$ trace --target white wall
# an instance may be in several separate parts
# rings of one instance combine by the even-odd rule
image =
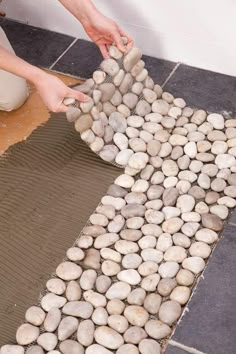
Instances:
[[[136,45],[140,46],[145,54],[191,65],[231,75],[236,76],[236,22],[235,18],[236,10],[236,0],[93,0],[102,12],[116,20],[120,25],[134,37]],[[2,8],[7,12],[7,16],[20,21],[51,30],[69,34],[81,38],[87,38],[78,22],[61,6],[57,0],[3,0]]]

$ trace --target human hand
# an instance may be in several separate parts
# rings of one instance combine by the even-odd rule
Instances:
[[[62,102],[66,98],[73,98],[79,101],[84,102],[89,101],[90,97],[78,91],[72,89],[65,85],[61,80],[54,76],[43,72],[41,77],[34,83],[43,101],[50,111],[55,112],[66,112],[69,108]]]
[[[96,11],[96,13],[89,16],[89,18],[82,22],[84,29],[90,38],[96,43],[100,50],[104,58],[109,58],[109,54],[108,52],[109,46],[115,43],[119,50],[124,53],[133,45],[133,39],[118,26],[115,22]],[[121,37],[126,37],[128,42],[125,48]]]

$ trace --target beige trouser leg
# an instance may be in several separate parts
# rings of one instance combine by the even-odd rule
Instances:
[[[26,82],[24,79],[5,71],[0,69],[0,110],[9,111],[13,110],[18,108],[24,103],[28,96],[28,90]],[[15,53],[9,42],[2,28],[0,26],[0,45],[7,49],[13,53]]]

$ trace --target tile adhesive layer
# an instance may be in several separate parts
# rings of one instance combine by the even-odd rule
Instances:
[[[106,191],[107,187],[120,172],[117,168],[105,163],[93,153],[89,149],[81,140],[71,125],[66,121],[65,116],[57,116],[49,120],[45,126],[37,129],[28,139],[26,143],[19,143],[8,150],[5,156],[0,158],[0,234],[0,257],[1,261],[0,274],[0,345],[14,341],[16,329],[23,320],[25,311],[30,303],[35,303],[41,290],[45,288],[45,282],[64,256],[66,249],[71,246],[89,217]]]
[[[67,117],[70,122],[75,121],[75,128],[92,150],[105,160],[125,168],[109,188],[95,212],[89,218],[89,222],[72,248],[67,251],[67,258],[56,268],[56,272],[47,284],[47,290],[39,299],[40,307],[30,307],[26,313],[26,323],[19,327],[16,334],[17,346],[1,348],[1,354],[14,350],[14,354],[31,353],[56,350],[53,354],[63,353],[94,354],[161,353],[191,295],[192,289],[205,266],[231,208],[235,207],[236,189],[236,137],[235,120],[225,120],[221,114],[207,114],[203,109],[195,112],[180,98],[175,99],[171,94],[165,92],[149,77],[139,49],[133,47],[124,59],[116,47],[110,47],[110,55],[118,60],[109,59],[102,62],[101,69],[95,72],[93,78],[76,88],[91,95],[92,99],[86,103],[79,104],[68,98],[65,103],[71,106]],[[39,161],[33,168],[37,182],[37,194],[40,189],[40,177],[45,177],[50,189],[55,181],[48,174],[52,169],[55,178],[68,165],[61,155],[66,148],[68,140],[63,142],[58,133],[52,154],[55,158],[58,169],[49,161],[46,147],[43,143],[35,148],[45,153],[45,163],[42,169]],[[56,205],[68,222],[69,205],[66,199],[60,204],[58,194],[52,202],[54,210]],[[27,202],[24,210],[18,226],[18,232],[21,232],[22,223],[27,217]],[[37,210],[39,202],[35,196],[33,218],[41,219]],[[54,234],[58,232],[52,217],[47,225]],[[65,189],[70,195],[75,192],[68,178]],[[22,182],[20,185],[24,191],[31,184]],[[78,213],[81,207],[81,200],[75,207]],[[43,237],[45,232],[41,229],[38,237]],[[22,165],[28,166],[26,155]],[[88,171],[83,169],[84,177],[88,176]],[[45,207],[43,215],[50,215]],[[66,232],[59,226],[64,238]],[[15,152],[11,159],[18,158]],[[74,169],[69,170],[74,176]]]

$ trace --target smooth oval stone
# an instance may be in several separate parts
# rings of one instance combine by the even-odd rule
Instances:
[[[131,88],[133,84],[133,79],[131,74],[130,73],[126,73],[124,76],[124,77],[119,87],[120,92],[123,94],[127,93]]]
[[[133,269],[138,268],[141,263],[142,263],[142,259],[139,255],[134,253],[135,254],[129,254],[124,256],[122,260],[122,266],[126,269]]]
[[[124,302],[123,302],[119,299],[115,298],[111,300],[110,300],[107,305],[107,310],[110,315],[121,315],[123,313],[125,306]],[[131,288],[130,289],[131,291]]]
[[[38,337],[40,333],[39,328],[30,324],[26,323],[24,324],[23,324],[19,327],[18,328],[16,334],[16,340],[19,345],[27,345],[35,341]]]
[[[77,342],[78,341],[68,339],[60,343],[59,348],[59,349],[62,354],[84,354],[84,349],[82,345]]]
[[[124,206],[121,210],[121,214],[127,219],[134,217],[140,217],[144,216],[146,209],[143,205],[137,204],[132,204]]]
[[[85,268],[89,268],[96,269],[94,270],[100,269],[100,255],[99,251],[92,248],[91,247],[88,251],[87,249],[85,260],[84,258],[83,264]]]
[[[87,348],[85,352],[85,354],[111,354],[113,353],[109,350],[98,344],[93,344]]]
[[[152,319],[148,321],[145,326],[145,330],[150,337],[155,339],[159,340],[168,336],[171,332],[171,328],[166,324],[158,320],[156,320]]]
[[[227,207],[223,205],[215,205],[211,207],[210,210],[211,213],[216,215],[217,216],[221,219],[224,220],[228,217],[229,211]]]
[[[26,354],[44,354],[44,351],[41,346],[36,345],[32,345],[34,346],[30,346],[26,351]],[[47,353],[54,354],[61,354],[57,351],[51,351]],[[11,352],[8,354],[12,353],[12,352]],[[15,353],[13,352],[13,353],[13,354]]]
[[[172,246],[168,248],[164,255],[164,260],[172,262],[171,261],[179,263],[182,263],[183,261],[187,256],[186,250],[182,247],[178,246]]]
[[[47,332],[54,332],[57,328],[61,320],[61,311],[57,308],[55,307],[50,309],[45,319],[44,323],[44,327]]]
[[[158,272],[161,276],[163,278],[172,278],[176,275],[179,270],[179,264],[176,262],[171,261],[169,262],[170,261],[163,263],[159,266]]]
[[[182,264],[183,268],[188,270],[195,274],[199,274],[204,268],[205,267],[205,263],[203,259],[201,257],[197,257],[196,256],[192,257],[189,257],[184,260]]]
[[[189,288],[185,286],[177,286],[172,292],[170,295],[170,299],[177,302],[181,305],[185,305],[189,299],[191,294],[191,292]]]
[[[205,213],[201,215],[202,219],[202,221],[203,227],[208,228],[215,231],[219,231],[222,230],[223,226],[223,223],[221,219],[216,215],[214,215],[209,213]]]
[[[109,58],[104,60],[103,60],[101,64],[100,65],[102,70],[106,73],[111,76],[115,76],[118,72],[119,70],[119,66],[117,62],[113,59]]]
[[[176,218],[171,218],[163,222],[162,227],[163,231],[166,233],[173,234],[179,231],[181,228],[183,224],[183,220],[179,219],[181,218],[174,217]]]
[[[108,318],[108,314],[104,307],[96,307],[92,315],[92,319],[93,323],[99,326],[103,325],[107,325]]]
[[[176,202],[179,195],[179,193],[177,189],[173,187],[171,187],[166,189],[165,188],[163,195],[163,202],[164,206],[174,206]]]
[[[119,151],[117,147],[114,145],[105,145],[101,151],[100,150],[99,156],[104,160],[110,162],[114,160],[117,155]]]
[[[58,342],[58,339],[56,335],[52,333],[43,333],[38,337],[37,342],[41,347],[47,351],[51,351],[51,350],[55,349],[56,346]]]
[[[143,339],[139,344],[139,350],[141,354],[160,354],[161,352],[161,348],[159,343],[158,342],[151,339]]]
[[[40,326],[44,321],[45,317],[45,313],[41,308],[36,306],[32,306],[26,311],[25,316],[26,321],[27,321],[33,325],[38,326]]]
[[[108,319],[108,323],[109,327],[110,327],[119,333],[124,333],[127,329],[129,326],[127,319],[123,316],[119,315],[111,315]]]
[[[141,340],[147,337],[147,334],[143,328],[136,326],[132,326],[127,329],[127,330],[124,334],[124,338],[125,342],[134,344],[138,344]]]
[[[116,263],[111,260],[107,260],[102,263],[102,267],[101,267],[103,274],[105,274],[107,276],[114,276],[119,273],[121,269],[119,264]]]
[[[113,77],[113,81],[115,86],[119,86],[122,82],[124,78],[125,74],[125,71],[122,69],[120,69],[118,73]]]
[[[159,251],[160,250],[150,248],[146,248],[141,251],[141,255],[144,261],[149,261],[159,263],[163,260],[163,252]]]
[[[142,52],[141,51],[139,48],[133,47],[125,56],[123,62],[124,67],[127,72],[131,70],[134,66],[140,60],[142,56]]]
[[[140,100],[137,104],[135,110],[136,114],[142,117],[146,116],[147,114],[151,113],[152,107],[151,109],[151,105],[148,102],[144,100]]]
[[[127,300],[129,304],[134,305],[143,305],[145,297],[146,297],[146,293],[144,289],[140,288],[136,288],[128,295]]]
[[[146,298],[145,299],[144,304],[144,308],[151,314],[156,315],[158,313],[162,300],[161,296],[158,294],[148,294]]]
[[[74,122],[79,118],[81,114],[81,110],[79,108],[70,106],[67,111],[66,113],[66,117],[69,123],[70,122]]]
[[[149,235],[153,236],[158,237],[162,234],[162,230],[160,226],[153,224],[146,224],[142,226],[141,231],[142,231],[144,235]]]
[[[83,235],[78,238],[77,243],[78,247],[79,247],[83,249],[87,249],[92,246],[93,242],[93,240],[92,236],[84,235]],[[93,224],[100,223],[104,226],[106,226],[108,224],[108,220],[107,219],[104,215],[96,214],[92,214],[89,219],[89,221]],[[100,217],[101,215],[101,219]]]
[[[132,110],[136,105],[138,101],[138,96],[133,93],[129,92],[129,93],[124,94],[123,98],[123,102],[128,108]]]
[[[122,345],[117,351],[116,354],[139,354],[138,348],[135,345],[131,344],[126,344]]]
[[[52,308],[54,307],[61,308],[66,302],[66,298],[56,295],[52,293],[48,293],[42,298],[41,303],[42,308],[47,312]]]
[[[131,291],[131,286],[126,282],[120,281],[116,283],[115,283],[112,285],[111,286],[106,293],[106,296],[108,300],[115,299],[124,300],[128,296]]]
[[[115,92],[115,86],[111,83],[102,83],[99,85],[99,89],[102,93],[101,102],[105,102],[110,100],[114,94]]]
[[[203,242],[195,242],[194,244],[193,242],[189,250],[190,255],[194,257],[194,256],[204,258],[202,259],[208,258],[211,252],[211,249],[209,245]]]
[[[96,72],[95,70],[93,74],[93,78],[95,82],[95,83],[100,84],[103,82],[104,82],[105,78],[106,78],[106,74],[102,71],[98,70]]]
[[[145,277],[152,274],[156,273],[158,269],[158,267],[157,263],[150,261],[146,261],[148,262],[144,262],[139,266],[138,271],[140,275]]]
[[[186,269],[180,269],[176,277],[176,279],[179,285],[185,286],[189,286],[193,284],[195,278],[193,273]]]
[[[236,201],[232,198],[228,196],[224,196],[226,197],[219,198],[217,201],[218,204],[223,205],[224,205],[229,208],[232,208],[236,206]]]
[[[165,278],[161,279],[158,285],[158,289],[157,287],[158,292],[160,295],[165,297],[169,296],[171,292],[177,285],[177,283],[175,279],[169,278]]]
[[[22,346],[16,345],[3,345],[1,348],[1,354],[24,354],[24,348]],[[41,354],[40,351],[39,354]],[[41,353],[43,354],[43,352]]]
[[[141,283],[141,287],[146,291],[148,292],[152,292],[156,291],[157,286],[160,280],[160,275],[158,274],[153,274],[149,275],[144,278],[143,279]]]
[[[77,338],[78,342],[84,346],[88,347],[89,346],[93,343],[94,337],[95,326],[91,320],[85,320],[81,322],[80,323],[78,327],[77,336]]]
[[[93,121],[93,120],[90,114],[83,114],[85,115],[81,115],[75,122],[74,127],[75,125],[75,130],[79,132],[80,133],[82,133],[86,131],[92,127]]]
[[[89,290],[84,292],[83,296],[85,300],[93,305],[93,307],[97,308],[98,307],[105,307],[106,305],[106,299],[104,295],[97,293],[96,292],[92,290]]]
[[[85,301],[73,301],[69,302],[63,307],[62,312],[67,315],[71,316],[78,317],[85,319],[88,319],[91,315],[93,311],[93,308],[91,304]]]
[[[125,118],[121,113],[117,112],[113,112],[109,117],[109,123],[115,132],[124,133],[126,129],[127,125],[126,119]]]
[[[117,278],[121,281],[125,282],[131,285],[137,285],[141,280],[141,278],[139,274],[136,270],[132,269],[127,269],[129,270],[123,270],[117,274]]]
[[[111,285],[111,280],[108,276],[102,275],[100,275],[96,280],[96,289],[97,289],[99,293],[105,293]]]
[[[97,276],[97,274],[95,270],[91,269],[87,270],[85,270],[82,274],[81,278],[80,279],[80,285],[83,290],[91,290],[94,286]]]
[[[123,337],[117,332],[111,328],[105,326],[101,326],[96,329],[94,333],[94,337],[97,343],[104,346],[109,349],[118,349],[124,342]]]
[[[56,271],[56,275],[57,273],[58,277],[64,280],[75,280],[79,278],[82,273],[82,271],[81,267],[74,263],[67,261],[62,263],[57,267]]]
[[[119,176],[115,179],[114,183],[119,186],[125,188],[131,188],[133,186],[134,182],[134,178],[125,174],[123,174]]]
[[[110,246],[115,243],[115,242],[119,240],[119,235],[115,233],[107,233],[102,235],[101,235],[97,237],[94,243],[94,247],[98,249],[104,248]]]
[[[159,100],[154,101],[152,105],[152,110],[154,113],[158,113],[164,116],[167,115],[170,108],[169,104],[165,101],[161,99],[157,99]]]
[[[181,308],[180,304],[175,301],[166,301],[160,306],[159,315],[160,320],[169,325],[171,325],[178,320],[181,314]]]
[[[214,243],[218,238],[218,236],[216,232],[210,229],[206,228],[203,228],[198,231],[197,232],[195,236],[196,240],[199,241],[206,242],[204,243],[210,244]]]
[[[84,259],[85,255],[84,251],[77,247],[72,247],[68,249],[66,254],[69,260],[75,262],[82,261],[80,260]],[[60,282],[61,286],[61,288],[63,288],[62,284],[65,284],[59,279],[51,279],[51,281],[54,280],[58,280]],[[61,294],[57,294],[59,295],[63,294],[64,290]],[[52,291],[49,288],[47,289],[50,291]],[[62,291],[62,289],[60,290]],[[53,285],[53,282],[52,283]],[[56,286],[56,283],[55,284]]]
[[[130,305],[132,306],[128,306],[125,308],[124,315],[131,325],[142,327],[143,327],[148,320],[149,316],[148,312],[142,307],[140,306],[134,305]]]
[[[165,252],[168,248],[172,246],[172,244],[173,244],[171,235],[167,233],[164,233],[160,235],[157,242],[156,247],[159,250],[163,252]]]

